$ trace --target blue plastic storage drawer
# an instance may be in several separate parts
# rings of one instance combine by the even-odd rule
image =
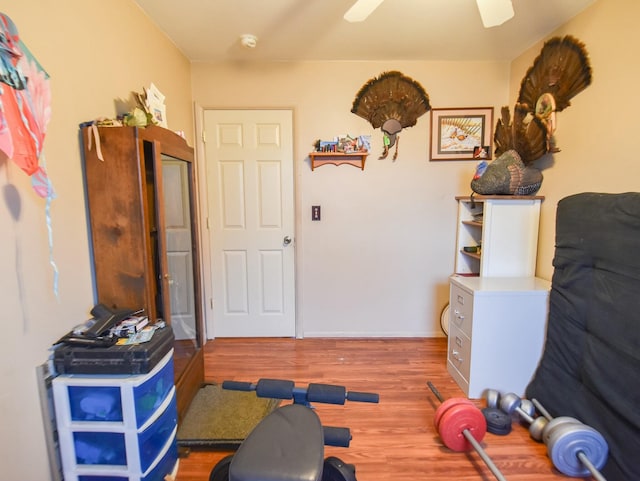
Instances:
[[[174,386],[173,353],[172,349],[149,373],[141,375],[87,375],[73,374],[57,376],[53,381],[53,391],[61,459],[65,481],[161,481],[178,459],[176,442],[177,420],[176,390]]]
[[[173,472],[176,466],[178,459],[178,450],[174,433],[170,443],[168,443],[158,460],[146,473],[142,474],[129,471],[123,471],[107,467],[80,468],[64,472],[65,481],[163,481],[166,475]]]
[[[74,374],[57,376],[53,381],[53,391],[58,426],[69,426],[75,423],[90,422],[94,423],[99,422],[119,424],[126,428],[142,428],[167,398],[174,384],[173,350],[171,350],[151,372],[143,375],[84,375]]]

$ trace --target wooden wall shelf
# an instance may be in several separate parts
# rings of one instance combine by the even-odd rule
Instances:
[[[337,152],[311,152],[309,155],[311,162],[311,167],[312,171],[318,166],[328,164],[332,164],[337,166],[343,164],[349,164],[358,167],[362,170],[364,170],[366,159],[368,155],[368,152],[349,153],[349,154]]]

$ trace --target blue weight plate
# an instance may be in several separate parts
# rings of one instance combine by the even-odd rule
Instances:
[[[608,455],[608,445],[602,435],[594,429],[581,423],[577,424],[566,423],[556,427],[549,438],[547,445],[548,454],[555,467],[564,474],[571,477],[585,477],[590,475],[589,468],[578,458],[578,453],[582,453],[597,470],[601,469],[606,462]]]

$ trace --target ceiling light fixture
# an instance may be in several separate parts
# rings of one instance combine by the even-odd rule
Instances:
[[[251,34],[244,34],[240,36],[240,42],[242,46],[246,48],[251,49],[255,48],[257,44],[257,40],[258,40],[256,36]]]
[[[488,28],[500,25],[513,17],[514,15],[512,0],[476,0],[478,8],[484,27]],[[344,19],[349,22],[361,22],[367,19],[373,12],[384,0],[356,0],[349,10],[344,14]]]
[[[384,0],[357,0],[352,6],[344,15],[344,19],[349,22],[361,22],[365,20]]]
[[[498,26],[510,19],[514,16],[514,12],[512,2],[511,0],[476,0],[477,4],[484,27],[487,28]]]

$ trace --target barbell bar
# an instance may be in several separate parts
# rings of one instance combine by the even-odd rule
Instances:
[[[506,479],[480,444],[486,433],[486,421],[481,411],[469,400],[465,398],[451,398],[444,400],[440,393],[432,383],[428,380],[427,385],[441,404],[436,411],[434,418],[435,427],[445,446],[454,451],[467,451],[470,447],[474,449],[499,481],[506,481]]]

